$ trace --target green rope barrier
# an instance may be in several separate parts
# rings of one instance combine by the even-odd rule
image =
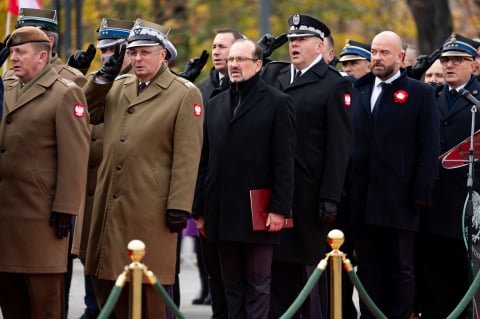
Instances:
[[[108,319],[116,304],[122,291],[123,287],[122,287],[115,285],[113,289],[111,291],[105,305],[102,309],[97,319]]]
[[[312,289],[323,273],[327,266],[327,259],[322,259],[318,266],[314,271],[300,293],[292,304],[287,310],[279,319],[288,319],[292,317],[296,313],[310,293]]]
[[[164,300],[167,306],[172,312],[173,313],[175,318],[180,319],[185,319],[185,317],[180,311],[176,305],[171,299],[168,294],[159,282],[158,281],[153,284],[153,286],[159,293]]]
[[[381,319],[388,319],[383,313],[376,305],[368,294],[363,285],[360,281],[353,268],[349,260],[347,258],[344,262],[347,273],[350,279],[354,285],[356,287],[360,297],[368,308],[376,318]]]
[[[113,310],[119,298],[123,288],[125,285],[127,279],[128,269],[128,265],[124,270],[118,277],[112,290],[110,293],[108,298],[97,319],[108,319],[109,316]]]
[[[475,278],[471,285],[464,296],[460,302],[447,318],[447,319],[451,319],[458,318],[472,300],[474,295],[477,291],[480,286],[480,270],[475,277]]]
[[[146,276],[147,280],[160,294],[162,298],[165,302],[167,306],[174,315],[175,319],[185,319],[184,315],[182,314],[177,306],[172,300],[161,284],[159,282],[157,278],[152,271],[148,270],[145,266],[144,271],[144,275]]]

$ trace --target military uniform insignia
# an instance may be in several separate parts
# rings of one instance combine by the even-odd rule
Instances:
[[[197,118],[198,117],[202,115],[202,108],[201,104],[195,103],[194,106],[194,114]]]
[[[78,104],[74,104],[74,113],[75,117],[82,118],[85,116],[85,108],[83,104],[76,103]]]
[[[300,23],[300,16],[297,14],[296,13],[293,17],[293,22],[294,26],[297,26],[297,28]]]

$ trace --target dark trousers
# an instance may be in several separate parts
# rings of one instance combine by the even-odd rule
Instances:
[[[46,318],[55,319],[62,319],[65,317],[64,278],[64,273],[54,274],[25,274],[0,272],[0,306],[4,319],[18,319],[22,318],[37,319],[42,319]]]
[[[95,316],[99,314],[100,310],[97,303],[95,295],[95,293],[92,281],[92,276],[84,274],[84,283],[85,291],[84,302],[86,307],[85,312],[91,315]],[[80,258],[82,265],[85,265],[85,260]]]
[[[218,245],[223,280],[225,288],[228,305],[228,319],[265,319],[269,317],[270,302],[271,265],[273,254],[273,245],[269,244],[258,244],[220,241]]]
[[[408,319],[412,311],[415,285],[414,250],[415,232],[372,226],[362,226],[355,230],[354,235],[355,246],[357,254],[358,269],[357,273],[367,292],[376,304],[389,319]],[[374,318],[365,305],[361,303],[361,318]]]
[[[286,262],[275,260],[272,263],[271,305],[270,315],[269,318],[276,319],[283,315],[295,300],[318,265],[310,265]],[[326,318],[326,307],[328,295],[327,278],[324,273],[313,288],[311,292],[297,313],[291,318],[319,319]]]
[[[200,235],[200,239],[202,252],[208,277],[209,284],[212,302],[212,319],[224,319],[228,318],[228,307],[225,293],[225,289],[221,275],[221,269],[219,256],[218,252],[217,243],[210,242],[202,236]]]
[[[420,288],[420,310],[422,319],[430,319],[445,318],[453,311],[465,294],[469,286],[468,272],[469,272],[467,251],[463,240],[427,234],[419,233],[417,245],[419,252],[418,269]],[[458,318],[467,318],[466,311]]]
[[[166,304],[158,292],[149,284],[142,284],[142,319],[171,319],[172,315],[166,308]],[[130,288],[130,284],[127,282],[122,291],[115,308],[113,310],[110,317],[112,319],[128,319],[130,315],[129,300]],[[112,289],[114,288],[115,281],[97,279],[99,278],[92,277],[92,279],[98,304],[102,307],[104,306]],[[164,286],[171,299],[173,291],[172,286]]]

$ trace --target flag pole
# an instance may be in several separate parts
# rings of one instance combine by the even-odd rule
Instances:
[[[6,21],[5,38],[10,32],[11,19],[11,15],[10,11],[7,11]],[[8,59],[6,59],[3,65],[3,71],[2,75],[4,75],[6,73],[8,66]]]

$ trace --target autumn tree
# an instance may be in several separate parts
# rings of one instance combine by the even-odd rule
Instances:
[[[437,48],[441,47],[442,44],[453,31],[453,22],[448,0],[407,0],[407,3],[415,19],[418,36],[418,42],[419,52],[427,54],[434,51]]]

